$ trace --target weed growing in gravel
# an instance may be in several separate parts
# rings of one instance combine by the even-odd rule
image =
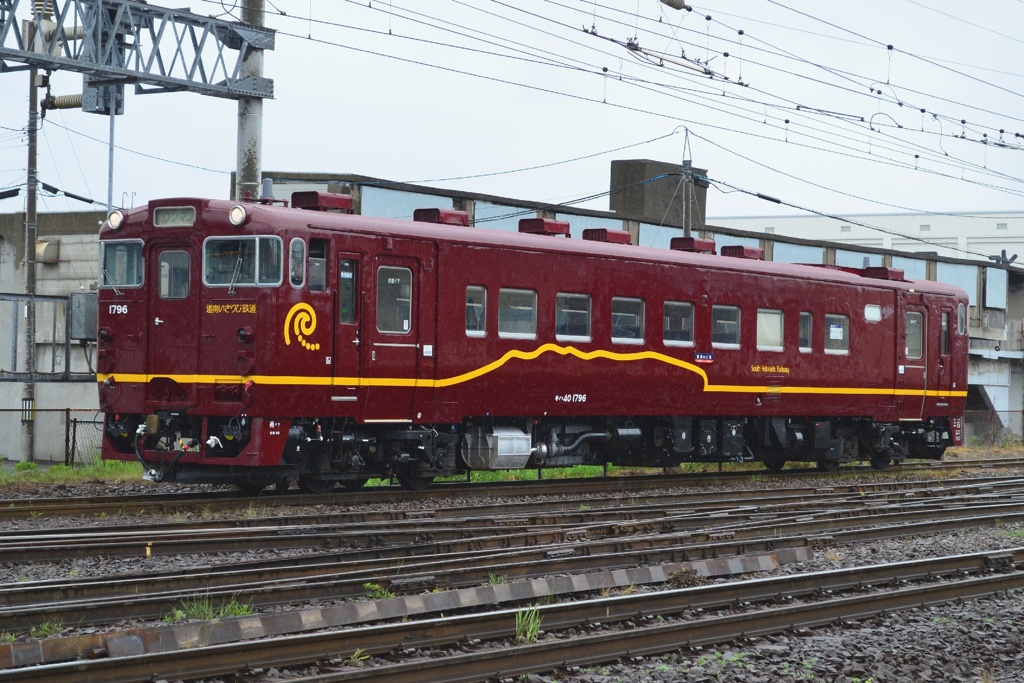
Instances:
[[[269,509],[265,506],[260,504],[255,501],[250,501],[248,507],[245,512],[244,515],[246,519],[257,519],[269,516]]]
[[[6,632],[0,632],[0,644],[10,644],[14,642],[16,638],[15,634],[4,631]]]
[[[181,601],[181,607],[173,610],[171,614],[165,616],[163,620],[166,623],[176,623],[191,620],[211,621],[217,619],[252,615],[251,605],[244,603],[239,603],[234,597],[228,602],[217,608],[209,597],[204,596]]]
[[[520,643],[529,644],[535,643],[538,639],[540,633],[542,618],[537,607],[529,608],[517,610],[515,631],[516,635],[516,642]]]
[[[508,574],[499,574],[489,573],[489,585],[494,586],[499,585],[503,585],[507,583],[509,578]]]
[[[63,622],[59,620],[54,620],[50,621],[47,621],[30,629],[29,635],[34,638],[43,638],[60,633],[63,629]]]
[[[364,661],[369,659],[370,655],[365,654],[365,650],[361,648],[357,648],[350,657],[343,659],[343,664],[350,666],[361,666]]]
[[[36,471],[38,467],[37,463],[33,462],[25,461],[21,461],[16,463],[14,468],[16,472],[32,472]]]
[[[363,587],[367,592],[369,598],[375,600],[391,599],[395,597],[395,593],[385,588],[378,584],[371,582],[365,582]]]

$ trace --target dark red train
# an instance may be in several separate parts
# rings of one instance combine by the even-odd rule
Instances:
[[[293,195],[292,207],[203,199],[168,199],[112,216],[102,227],[98,371],[100,406],[105,415],[104,458],[140,460],[154,479],[234,483],[250,489],[296,481],[308,491],[359,487],[371,477],[395,477],[405,488],[420,489],[437,477],[473,470],[558,467],[585,463],[667,467],[683,463],[758,460],[775,472],[788,461],[814,462],[824,469],[863,459],[879,468],[906,458],[940,459],[948,446],[959,444],[967,389],[967,294],[958,288],[930,281],[907,281],[900,270],[878,267],[859,269],[765,262],[757,249],[724,246],[717,255],[710,240],[677,237],[671,250],[632,246],[625,232],[589,229],[581,239],[567,239],[568,224],[542,219],[523,219],[519,233],[469,228],[462,212],[423,209],[412,222],[351,215],[346,196],[312,192]]]

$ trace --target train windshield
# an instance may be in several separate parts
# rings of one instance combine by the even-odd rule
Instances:
[[[108,240],[103,242],[100,256],[101,264],[100,287],[125,288],[141,287],[143,281],[144,265],[142,253],[143,244],[141,240]]]
[[[210,286],[242,286],[267,285],[276,286],[282,282],[282,241],[277,237],[249,237],[247,238],[209,238],[204,245],[204,283]]]

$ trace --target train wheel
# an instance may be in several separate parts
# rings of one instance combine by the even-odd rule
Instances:
[[[778,473],[782,471],[787,461],[783,456],[773,455],[766,455],[763,460],[763,463],[767,470],[773,473]]]
[[[817,467],[821,470],[827,472],[834,472],[838,471],[840,467],[840,463],[836,460],[821,459],[817,463]]]
[[[396,469],[395,475],[399,483],[404,489],[412,491],[421,491],[427,489],[432,483],[435,477],[422,475],[413,472],[405,468]]]
[[[301,475],[299,479],[299,485],[302,490],[308,493],[317,494],[324,494],[330,492],[334,487],[336,482],[332,480],[326,480],[310,475]]]
[[[887,454],[876,454],[871,456],[870,461],[872,468],[879,470],[883,470],[889,467],[892,461],[890,456]]]

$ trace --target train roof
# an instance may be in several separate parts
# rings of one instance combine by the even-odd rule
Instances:
[[[454,225],[323,211],[313,211],[262,203],[243,203],[250,216],[246,227],[255,232],[276,233],[307,229],[378,234],[392,237],[425,238],[438,242],[517,250],[594,256],[652,263],[687,265],[724,271],[754,273],[782,277],[841,283],[856,286],[931,293],[966,298],[966,292],[957,286],[929,280],[906,280],[901,270],[884,267],[853,268],[820,264],[793,264],[743,257],[580,239]],[[226,200],[191,198],[169,198],[151,201],[148,205],[125,212],[127,225],[135,224],[155,208],[169,206],[195,206],[202,221],[226,221],[228,211],[240,202]],[[105,238],[138,237],[131,230],[106,233]]]

